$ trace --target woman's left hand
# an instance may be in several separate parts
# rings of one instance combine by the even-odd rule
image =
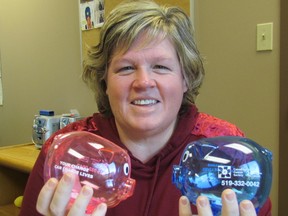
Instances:
[[[222,211],[221,215],[224,216],[256,216],[256,212],[254,207],[251,201],[247,200],[242,201],[238,207],[238,202],[234,191],[230,189],[227,189],[223,191],[222,196]],[[198,216],[213,216],[209,202],[208,198],[204,196],[199,196],[196,202],[196,204],[198,212]],[[192,216],[191,208],[190,207],[190,203],[187,197],[183,196],[179,199],[179,216]]]

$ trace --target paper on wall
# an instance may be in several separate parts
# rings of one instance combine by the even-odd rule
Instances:
[[[0,106],[3,105],[3,92],[2,83],[2,79],[0,76]]]
[[[2,78],[2,68],[1,59],[1,55],[0,58],[0,106],[4,105],[3,104],[3,93]]]

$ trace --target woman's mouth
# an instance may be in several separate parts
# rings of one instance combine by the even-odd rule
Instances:
[[[144,99],[140,100],[136,100],[132,102],[132,104],[137,105],[153,105],[157,103],[158,103],[158,101],[153,99]]]

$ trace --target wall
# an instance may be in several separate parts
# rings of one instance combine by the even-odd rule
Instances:
[[[10,1],[0,1],[0,48],[2,63],[2,74],[4,93],[4,105],[0,107],[0,146],[22,143],[31,142],[32,121],[34,116],[41,109],[53,109],[58,114],[66,113],[75,108],[84,116],[89,115],[97,110],[96,104],[92,93],[83,83],[80,77],[81,71],[81,40],[83,37],[83,46],[96,44],[99,36],[99,29],[81,32],[80,33],[78,1],[65,0],[59,1],[53,0],[45,1],[29,0],[31,1],[12,0]],[[105,7],[107,14],[120,1],[116,0],[106,1]],[[189,0],[185,0],[177,3],[180,6],[187,8],[187,12],[189,12]],[[161,2],[173,4],[174,0],[162,1]],[[83,56],[87,49],[83,48]]]
[[[83,84],[80,77],[81,71],[81,62],[80,57],[81,53],[80,32],[78,12],[78,1],[64,0],[59,1],[57,0],[41,1],[35,0],[24,1],[20,0],[12,0],[8,1],[0,1],[0,46],[2,62],[2,73],[4,97],[4,105],[0,107],[0,146],[29,142],[31,142],[32,121],[35,114],[41,109],[53,109],[58,114],[66,113],[73,109],[78,109],[81,114],[86,115],[90,114],[96,110],[96,104],[93,96],[89,89]]]
[[[195,17],[197,40],[200,51],[205,59],[206,79],[202,88],[197,102],[201,111],[204,111],[234,123],[240,127],[246,134],[249,137],[272,151],[274,155],[273,168],[273,183],[271,195],[273,206],[273,215],[278,215],[278,175],[279,171],[278,167],[279,155],[279,66],[280,0],[271,1],[265,0],[258,0],[252,1],[248,0],[238,1],[225,0],[211,1],[195,1],[196,13]],[[274,22],[274,36],[273,51],[260,52],[256,52],[256,24],[265,22]]]
[[[281,36],[280,43],[281,41],[280,56],[280,115],[280,137],[279,156],[281,163],[279,163],[279,177],[280,175],[279,183],[280,187],[279,194],[279,215],[287,215],[287,207],[288,175],[287,171],[288,163],[288,156],[287,158],[288,148],[288,99],[287,95],[288,89],[288,60],[287,62],[288,56],[288,12],[287,14],[288,8],[288,0],[281,0],[281,27],[280,25],[281,32]]]

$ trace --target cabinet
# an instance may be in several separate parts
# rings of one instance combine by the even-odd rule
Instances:
[[[40,150],[36,149],[33,143],[27,143],[29,144],[24,144],[5,147],[0,147],[0,216],[11,216],[19,214],[19,210],[14,204],[14,200],[19,196],[23,195],[26,183],[30,173],[39,154]]]

